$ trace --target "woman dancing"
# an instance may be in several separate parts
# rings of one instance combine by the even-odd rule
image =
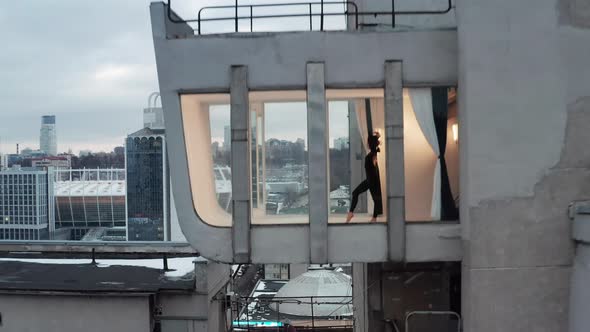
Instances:
[[[374,210],[370,222],[376,222],[377,216],[383,213],[381,193],[381,189],[379,171],[377,157],[377,153],[380,152],[379,147],[380,143],[379,139],[381,135],[377,132],[373,132],[368,138],[368,144],[370,151],[365,158],[365,165],[366,179],[355,188],[352,194],[352,200],[349,212],[348,212],[346,220],[347,224],[354,216],[354,210],[358,202],[358,197],[360,194],[369,190],[374,202]]]

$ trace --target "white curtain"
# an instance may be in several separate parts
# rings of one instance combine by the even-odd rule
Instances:
[[[366,153],[368,149],[367,143],[368,131],[365,103],[365,100],[360,98],[355,100],[355,111],[359,132],[362,142],[363,152]]]
[[[432,101],[432,94],[430,88],[417,88],[415,89],[409,89],[409,93],[413,109],[418,123],[425,137],[437,158],[434,171],[433,180],[433,189],[431,207],[431,216],[433,220],[440,220],[441,214],[441,169],[439,145],[434,121]]]

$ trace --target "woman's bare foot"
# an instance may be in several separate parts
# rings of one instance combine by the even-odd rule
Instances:
[[[346,219],[346,223],[349,223],[354,216],[355,215],[351,212],[348,212]]]
[[[371,223],[377,222],[377,219],[375,218],[371,218],[370,220],[370,224]]]

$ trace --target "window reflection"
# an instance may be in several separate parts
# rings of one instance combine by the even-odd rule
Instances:
[[[264,98],[256,99],[251,108],[256,114],[257,123],[256,136],[257,142],[256,146],[257,152],[252,154],[257,157],[252,166],[257,169],[252,174],[258,174],[256,181],[260,199],[253,207],[253,223],[304,223],[308,221],[309,204],[308,191],[308,168],[306,143],[307,131],[307,104],[303,101],[280,101],[280,92],[276,101],[265,102]]]
[[[349,102],[345,100],[331,101],[328,103],[329,119],[329,155],[330,177],[330,192],[329,196],[330,202],[330,214],[346,214],[350,207],[351,180],[350,161],[349,132]]]

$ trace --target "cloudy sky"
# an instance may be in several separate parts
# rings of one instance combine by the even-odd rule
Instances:
[[[57,116],[58,150],[62,152],[72,149],[76,153],[82,149],[109,151],[122,144],[126,135],[142,127],[142,111],[147,105],[147,96],[158,88],[149,14],[149,0],[26,0],[10,1],[2,0],[0,6],[0,33],[3,43],[0,62],[0,153],[14,153],[16,142],[23,147],[38,148],[41,115],[52,114]],[[184,17],[195,14],[201,6],[234,3],[228,0],[174,0],[176,9]],[[284,30],[292,27],[295,22],[260,22],[258,29]],[[229,24],[219,25],[208,25],[208,29],[222,31]],[[291,133],[286,136],[302,136],[297,133]],[[333,127],[344,129],[340,124]]]

